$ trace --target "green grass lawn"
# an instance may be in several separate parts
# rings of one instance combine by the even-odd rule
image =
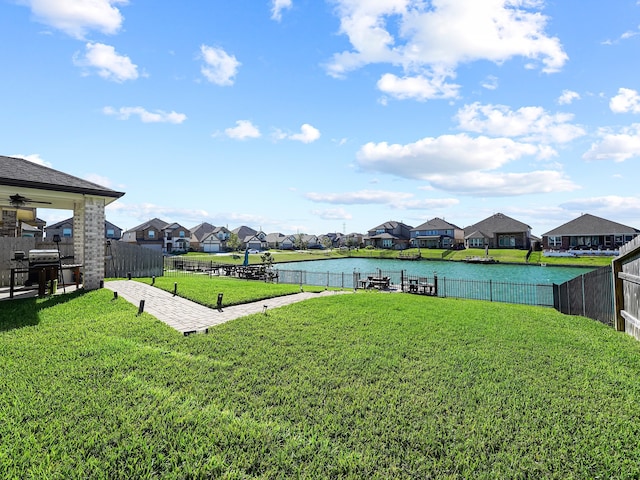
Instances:
[[[227,277],[214,276],[210,277],[201,275],[187,274],[187,275],[164,277],[156,277],[154,286],[173,293],[176,283],[178,295],[206,306],[215,307],[217,303],[217,295],[223,292],[223,305],[228,306],[252,302],[289,294],[300,293],[300,285],[270,283]],[[304,286],[304,291],[317,292],[323,291],[325,287]],[[152,283],[152,278],[142,278],[134,280],[148,284]]]
[[[562,315],[550,309],[473,301],[366,292],[319,298],[243,318],[218,326],[208,334],[184,337],[122,299],[114,300],[110,291],[100,290],[87,293],[0,303],[0,478],[610,478],[640,477],[640,344],[627,336],[588,319]]]

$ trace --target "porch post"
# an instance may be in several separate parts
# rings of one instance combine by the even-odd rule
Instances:
[[[105,237],[104,230],[105,214],[104,210],[105,206],[104,199],[97,197],[84,196],[84,201],[76,203],[74,210],[74,248],[75,262],[83,264],[83,285],[85,289],[90,290],[99,288],[101,283],[104,279],[104,253]]]

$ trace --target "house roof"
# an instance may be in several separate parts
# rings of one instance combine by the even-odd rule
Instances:
[[[190,230],[192,237],[196,239],[196,241],[201,241],[208,234],[214,231],[216,227],[208,222],[204,222],[200,224],[191,228]]]
[[[153,228],[159,231],[164,229],[169,224],[161,219],[154,218],[129,230],[124,233],[135,232],[140,230],[144,230],[149,228]]]
[[[238,236],[238,238],[243,239],[249,236],[256,235],[257,231],[247,226],[241,226],[230,231]]]
[[[51,225],[49,225],[44,229],[47,230],[51,230],[59,228],[65,224],[69,224],[73,225],[73,217],[71,217]],[[105,220],[105,226],[109,227],[113,227],[115,229],[121,230],[120,227],[119,227],[112,223],[107,220]]]
[[[497,213],[473,225],[469,226],[464,229],[465,233],[467,232],[476,230],[484,232],[486,237],[491,238],[493,237],[495,233],[504,233],[525,232],[530,230],[530,226],[501,213]]]
[[[389,230],[393,230],[399,226],[403,226],[409,229],[413,228],[412,227],[401,222],[395,221],[388,221],[378,226],[377,226],[370,230],[368,231],[373,231],[381,229]]]
[[[65,194],[95,195],[105,198],[105,204],[108,204],[123,196],[124,192],[119,192],[74,176],[24,159],[4,156],[0,156],[0,205],[10,205],[9,196],[16,194],[29,198],[34,202],[52,205],[48,208],[73,209],[73,195],[60,195]]]
[[[635,234],[640,233],[638,229],[599,217],[589,214],[584,214],[579,217],[564,224],[542,235],[545,236],[554,236],[588,235],[617,234]]]
[[[455,225],[447,222],[443,219],[436,217],[418,226],[411,229],[412,231],[423,230],[434,230],[455,229],[460,229]]]

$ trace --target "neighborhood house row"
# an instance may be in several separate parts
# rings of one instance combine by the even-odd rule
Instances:
[[[105,238],[139,245],[166,253],[197,251],[211,253],[224,252],[233,249],[262,251],[268,249],[358,248],[370,246],[376,248],[402,250],[409,248],[436,248],[443,249],[488,248],[539,249],[551,251],[594,250],[614,253],[623,245],[640,234],[638,229],[589,214],[584,214],[544,234],[540,240],[532,235],[530,226],[501,213],[496,214],[463,229],[440,218],[434,218],[416,227],[396,221],[388,221],[373,228],[365,234],[353,233],[349,234],[331,233],[323,235],[267,233],[244,226],[232,230],[204,222],[189,229],[177,223],[171,223],[155,218],[124,232],[118,227],[109,222],[105,222]],[[71,218],[44,228],[48,239],[58,234],[63,239],[73,237],[73,219]],[[22,235],[33,235],[34,228],[25,231]]]

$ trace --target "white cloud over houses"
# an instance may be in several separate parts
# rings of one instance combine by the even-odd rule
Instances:
[[[357,154],[357,163],[363,170],[387,173],[406,178],[423,180],[435,174],[457,174],[461,172],[494,170],[510,162],[526,156],[536,156],[544,153],[544,149],[534,144],[517,142],[507,138],[472,137],[462,133],[455,135],[443,135],[439,137],[427,137],[409,144],[390,144],[386,142],[375,143],[371,142],[362,146]]]
[[[310,192],[305,194],[305,198],[318,203],[325,203],[343,205],[387,205],[393,208],[404,209],[425,209],[444,208],[456,205],[460,202],[456,199],[450,198],[437,198],[417,199],[413,193],[406,192],[375,190],[362,190],[353,192],[328,193]]]
[[[583,155],[583,159],[588,161],[595,160],[612,160],[615,162],[622,162],[631,158],[640,157],[640,123],[635,123],[620,129],[616,132],[611,129],[601,129],[598,133],[600,140],[593,143],[588,151]]]
[[[610,99],[609,107],[615,113],[640,113],[640,95],[636,90],[625,88],[619,88],[618,94]]]
[[[333,208],[335,209],[312,210],[312,214],[317,216],[324,220],[350,220],[353,218],[352,215],[341,208]]]
[[[238,140],[244,140],[252,138],[259,138],[261,135],[260,131],[251,121],[247,120],[238,120],[235,127],[232,127],[225,129],[225,134],[230,138]]]
[[[236,76],[241,63],[237,60],[235,56],[231,55],[226,52],[222,48],[204,45],[200,46],[201,58],[205,63],[201,66],[201,72],[206,79],[210,82],[220,86],[229,86],[233,85]]]
[[[292,8],[292,0],[272,0],[272,7],[271,11],[272,13],[271,18],[277,21],[281,21],[282,17],[282,11],[288,9]]]
[[[24,159],[42,166],[51,167],[53,166],[50,162],[46,161],[40,157],[40,154],[31,154],[27,155],[19,154],[14,154],[9,156],[11,156],[11,157]]]
[[[460,129],[472,132],[496,136],[517,137],[527,141],[550,143],[566,143],[586,134],[585,130],[580,126],[569,123],[573,120],[573,114],[563,113],[550,114],[541,107],[522,107],[515,111],[504,105],[483,105],[477,102],[466,106],[458,110],[456,117]]]
[[[161,110],[158,110],[151,112],[139,106],[133,107],[122,107],[118,109],[108,106],[103,108],[103,114],[108,115],[115,116],[122,120],[126,120],[133,116],[138,116],[143,123],[164,123],[181,124],[188,118],[185,114],[174,112],[165,112]]]
[[[319,139],[321,135],[318,129],[309,124],[303,124],[301,127],[301,132],[287,136],[291,140],[299,141],[303,143],[311,143]]]
[[[113,46],[107,45],[100,43],[86,43],[84,55],[77,53],[74,57],[74,63],[78,66],[89,70],[96,69],[98,75],[105,79],[121,83],[128,80],[136,80],[139,76],[137,66],[127,56],[118,54]]]
[[[513,196],[531,194],[574,191],[580,188],[561,172],[553,170],[543,170],[521,173],[479,172],[471,172],[455,175],[428,175],[427,179],[435,188],[458,194],[488,197],[501,196]]]
[[[558,38],[546,34],[547,17],[541,13],[542,2],[534,1],[493,0],[487,3],[474,0],[440,0],[427,3],[421,0],[395,0],[383,1],[361,0],[336,0],[336,13],[340,19],[340,32],[348,37],[352,49],[335,54],[327,66],[328,74],[339,78],[351,71],[370,64],[388,64],[402,69],[403,77],[383,75],[378,83],[380,89],[398,98],[415,98],[420,100],[452,96],[456,86],[448,83],[443,79],[454,77],[457,65],[482,60],[486,60],[499,64],[515,57],[523,57],[538,65],[543,72],[551,73],[560,70],[568,59]]]
[[[39,22],[60,30],[77,39],[83,39],[88,32],[94,30],[106,34],[116,34],[120,29],[124,18],[117,6],[129,4],[128,0],[21,0],[24,4],[28,5],[35,19]]]

